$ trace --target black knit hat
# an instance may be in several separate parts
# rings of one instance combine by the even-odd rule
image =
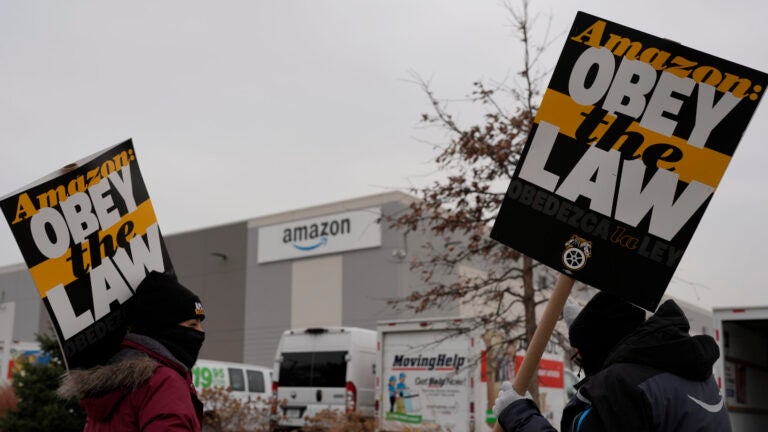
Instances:
[[[199,297],[178,282],[175,276],[152,270],[139,285],[127,309],[128,324],[135,330],[145,330],[169,327],[190,319],[198,319],[202,320],[206,317]]]
[[[581,354],[585,372],[589,374],[595,372],[601,367],[607,356],[618,343],[642,324],[645,320],[645,311],[610,294],[603,292],[599,292],[592,298],[577,316],[569,328],[569,337],[571,346],[578,349]]]

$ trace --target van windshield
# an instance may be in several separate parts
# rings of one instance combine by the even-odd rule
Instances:
[[[346,373],[347,363],[345,359],[347,351],[329,351],[322,352],[283,353],[279,373],[279,385],[287,387],[346,387]]]

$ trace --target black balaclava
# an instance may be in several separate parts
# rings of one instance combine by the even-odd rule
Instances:
[[[190,369],[194,366],[205,338],[205,333],[192,328],[176,325],[143,332],[147,336],[151,337],[159,342],[169,350],[174,356],[178,360]]]
[[[605,292],[598,292],[587,304],[577,316],[569,328],[569,337],[571,346],[578,349],[581,359],[581,364],[587,376],[591,376],[601,370],[608,355],[622,339],[628,335],[645,321],[645,311]]]
[[[192,328],[181,326],[180,323],[192,319],[205,319],[205,313],[199,297],[178,282],[175,276],[154,271],[147,275],[137,288],[136,292],[129,302],[128,311],[128,321],[132,332],[150,337],[156,340],[169,350],[174,357],[186,366],[191,369],[195,363],[205,338],[205,333]]]

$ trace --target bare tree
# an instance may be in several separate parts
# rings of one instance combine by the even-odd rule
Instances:
[[[477,321],[488,333],[489,348],[499,352],[519,349],[525,340],[531,340],[536,327],[536,307],[547,300],[545,292],[553,285],[555,275],[530,258],[490,238],[489,233],[534,121],[547,73],[540,71],[539,61],[549,42],[548,29],[540,44],[534,44],[531,34],[536,20],[529,15],[528,0],[522,0],[518,7],[504,2],[516,40],[522,49],[522,67],[516,77],[509,82],[494,83],[474,82],[467,102],[483,110],[482,124],[462,125],[449,110],[448,103],[437,98],[427,81],[414,74],[414,80],[424,91],[432,106],[431,112],[422,115],[421,122],[448,131],[449,142],[439,148],[435,161],[444,178],[427,186],[410,190],[419,200],[411,204],[407,211],[389,218],[390,225],[407,233],[425,231],[440,241],[426,244],[423,251],[409,262],[412,270],[419,272],[427,288],[391,302],[396,306],[418,313],[459,301],[478,306]],[[462,263],[482,269],[481,274],[444,278],[446,274],[455,274]],[[535,379],[530,393],[538,395],[538,384]],[[555,337],[562,341],[564,336],[557,332]]]
[[[271,401],[259,398],[244,400],[233,394],[231,388],[219,387],[204,388],[199,396],[205,407],[202,429],[205,432],[265,432],[270,430],[270,405]]]

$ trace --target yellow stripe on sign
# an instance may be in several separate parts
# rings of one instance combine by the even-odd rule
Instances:
[[[30,272],[42,299],[45,298],[49,290],[60,284],[65,286],[76,280],[72,267],[71,258],[72,248],[60,257],[47,260],[31,268]],[[109,237],[114,241],[121,227],[128,222],[133,222],[134,226],[133,232],[129,234],[127,240],[131,239],[138,235],[144,235],[148,227],[158,222],[150,199],[137,206],[135,211],[124,216],[108,230],[100,232],[100,240]],[[86,267],[91,265],[90,250],[86,250],[88,245],[86,240],[83,244],[83,264]],[[100,252],[102,260],[105,256],[103,247]],[[115,243],[115,248],[119,247]]]
[[[681,181],[690,183],[693,179],[716,189],[732,157],[707,148],[700,148],[690,145],[683,139],[676,137],[669,137],[641,127],[638,122],[633,122],[626,130],[639,133],[644,136],[644,141],[636,153],[640,154],[651,145],[660,143],[671,144],[684,152],[681,160],[673,163],[660,161],[658,167],[669,170],[674,167],[674,172],[678,174]],[[593,106],[583,106],[576,103],[568,96],[548,88],[545,94],[540,108],[536,117],[536,124],[542,120],[560,127],[561,133],[575,139],[576,131],[588,113],[592,111]],[[598,138],[605,133],[609,126],[600,124],[590,136]],[[616,117],[608,114],[607,119],[609,123]],[[621,145],[620,141],[612,147],[618,150]]]

